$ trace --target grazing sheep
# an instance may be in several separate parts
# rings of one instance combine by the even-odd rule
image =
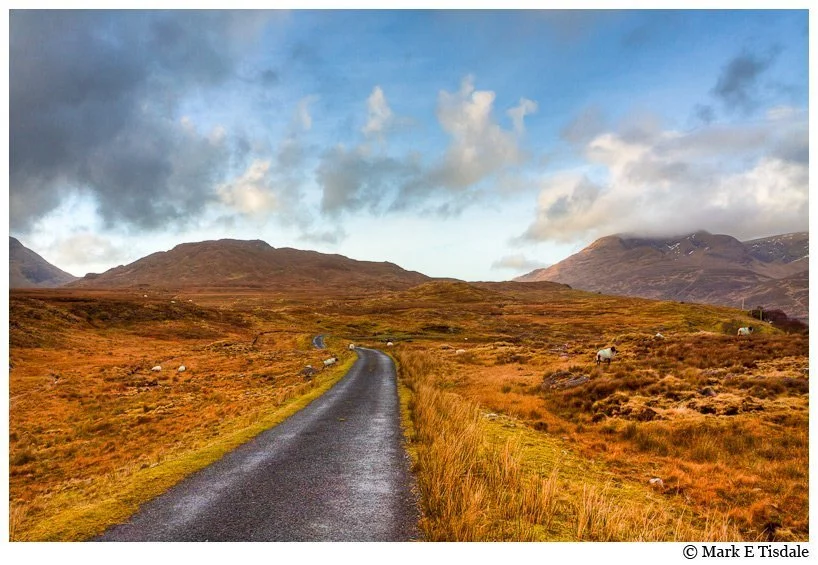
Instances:
[[[457,355],[465,354],[466,352],[466,350],[464,349],[459,349],[454,353]]]
[[[388,342],[387,342],[386,346],[389,347],[393,347],[394,343],[390,341]]]
[[[157,372],[162,370],[161,366],[158,365],[153,367],[152,366],[151,371]]]
[[[742,327],[738,329],[737,334],[738,337],[743,336],[749,336],[751,335],[753,331],[753,327]]]
[[[355,344],[351,343],[350,343],[348,347],[349,350],[354,350],[355,348]]]
[[[178,368],[178,372],[184,372],[186,369],[185,365],[180,365]]]
[[[596,364],[598,365],[604,361],[610,364],[612,359],[617,352],[615,346],[614,346],[598,351],[596,355]]]
[[[328,367],[336,363],[337,362],[337,358],[336,357],[332,357],[323,361],[325,367]]]

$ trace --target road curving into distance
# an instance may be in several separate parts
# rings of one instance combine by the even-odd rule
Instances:
[[[387,355],[374,349],[357,348],[358,359],[343,379],[301,411],[188,478],[145,505],[125,523],[110,528],[97,541],[404,541],[419,539],[417,503],[402,434],[394,363]]]

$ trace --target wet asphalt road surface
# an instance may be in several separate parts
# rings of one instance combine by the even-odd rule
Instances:
[[[323,349],[325,348],[324,339],[324,335],[318,335],[313,338],[312,342],[314,347],[318,349]]]
[[[418,515],[408,458],[403,447],[394,364],[388,356],[377,350],[357,348],[358,360],[343,379],[321,397],[279,425],[253,439],[146,504],[126,522],[108,529],[97,541],[405,541],[418,539],[417,523]]]

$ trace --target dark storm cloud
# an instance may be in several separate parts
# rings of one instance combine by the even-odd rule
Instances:
[[[741,111],[747,113],[753,110],[757,105],[761,86],[760,77],[774,62],[778,54],[778,49],[772,49],[768,54],[761,56],[746,51],[735,57],[724,67],[712,92],[728,109]]]
[[[100,214],[107,224],[121,222],[147,228],[199,211],[212,195],[212,187],[230,160],[231,147],[242,145],[242,140],[228,141],[209,132],[198,132],[175,115],[180,101],[190,89],[205,89],[223,84],[234,76],[238,57],[260,24],[254,13],[143,11],[38,11],[16,10],[10,12],[10,213],[12,229],[24,229],[57,206],[70,190],[90,191],[97,199]]]

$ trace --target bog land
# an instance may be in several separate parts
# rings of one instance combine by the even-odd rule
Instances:
[[[784,331],[731,308],[601,295],[550,283],[470,283],[433,280],[405,290],[303,292],[224,289],[11,290],[10,295],[9,446],[10,536],[11,540],[84,540],[125,519],[143,503],[309,403],[340,379],[356,357],[348,343],[383,349],[397,361],[406,444],[418,483],[423,538],[429,540],[626,540],[630,541],[761,540],[808,540],[808,339],[804,331]],[[596,350],[615,344],[618,352],[610,365],[594,363]],[[736,337],[738,327],[754,325],[751,337]],[[324,334],[327,349],[315,349],[312,338]],[[340,362],[323,369],[323,359],[335,355]],[[319,370],[309,379],[302,373],[307,364]]]

